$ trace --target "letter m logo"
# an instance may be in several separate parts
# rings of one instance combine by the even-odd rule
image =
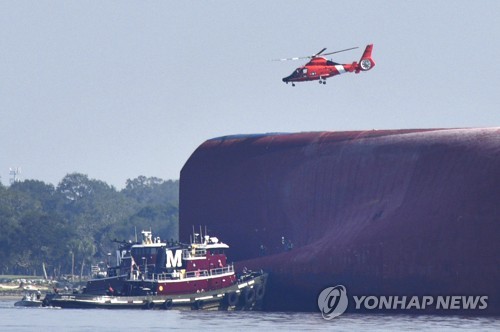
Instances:
[[[182,267],[182,250],[176,250],[174,256],[173,251],[169,250],[167,250],[166,253],[166,266],[167,268],[178,267]]]

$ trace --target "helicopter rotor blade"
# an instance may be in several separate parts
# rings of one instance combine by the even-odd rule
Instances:
[[[321,54],[324,55],[329,55],[338,53],[347,51],[359,48],[360,47],[353,47],[351,48],[345,49],[337,51],[327,53]]]
[[[298,57],[288,58],[276,59],[271,60],[273,61],[292,61],[296,60],[309,59],[313,57],[311,56],[306,56],[304,57]]]
[[[323,49],[311,57],[315,57],[318,56],[328,48],[323,48]]]
[[[327,49],[325,48],[322,49],[322,50],[315,54],[311,56],[306,56],[289,58],[275,59],[271,60],[274,61],[291,61],[307,59],[311,59],[319,56],[322,55],[322,56],[334,54],[351,50],[359,48],[360,47],[353,47],[351,48],[345,49],[337,51],[326,53],[321,53],[323,52]]]

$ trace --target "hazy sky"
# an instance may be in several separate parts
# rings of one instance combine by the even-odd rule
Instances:
[[[121,188],[127,179],[143,175],[177,180],[183,165],[196,148],[206,140],[218,136],[249,133],[452,127],[492,127],[500,124],[500,1],[289,1],[13,1],[2,0],[0,4],[0,176],[5,185],[9,179],[9,167],[22,167],[21,179],[37,179],[56,185],[67,173],[79,172]],[[338,54],[333,61],[349,63],[358,59],[367,43],[374,43],[375,68],[367,73],[345,75],[329,79],[325,86],[311,81],[291,87],[280,80],[305,62],[274,62],[270,59],[310,55],[325,47],[330,51],[357,46],[361,49]]]

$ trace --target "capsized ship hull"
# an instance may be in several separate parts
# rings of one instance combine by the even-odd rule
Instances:
[[[189,236],[192,225],[203,219],[210,229],[234,244],[234,258],[240,268],[263,269],[270,273],[265,301],[266,308],[273,310],[317,310],[317,297],[323,288],[340,284],[345,285],[350,295],[488,295],[488,308],[478,313],[500,313],[500,263],[499,259],[500,247],[500,128],[465,129],[395,130],[345,132],[325,132],[231,136],[208,140],[193,153],[181,171],[180,186],[180,240]],[[457,314],[452,310],[437,312],[444,314]]]

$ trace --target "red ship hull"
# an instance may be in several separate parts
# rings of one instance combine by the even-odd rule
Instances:
[[[478,313],[500,314],[500,263],[497,256],[500,251],[500,204],[500,128],[484,129],[457,129],[331,132],[234,136],[208,140],[196,150],[182,169],[180,181],[180,234],[182,240],[189,234],[191,225],[198,220],[207,220],[209,228],[233,244],[237,266],[270,271],[265,305],[272,310],[317,310],[317,298],[322,289],[339,284],[345,285],[351,295],[488,295],[488,308]],[[450,310],[436,313],[453,314],[458,312]]]

